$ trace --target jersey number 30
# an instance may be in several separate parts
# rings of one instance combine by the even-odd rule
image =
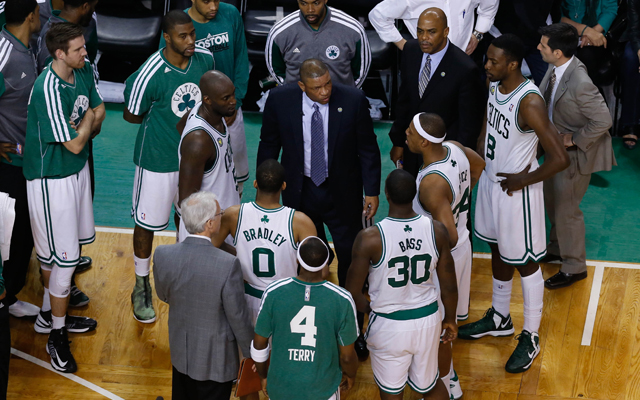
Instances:
[[[393,258],[388,263],[388,268],[397,268],[397,272],[398,276],[393,278],[388,278],[389,285],[395,288],[405,287],[409,281],[414,284],[418,285],[428,280],[430,276],[429,268],[432,260],[432,256],[428,254],[418,254],[410,258],[405,255]]]
[[[301,339],[301,345],[315,347],[316,343],[317,328],[315,325],[315,314],[316,308],[313,306],[303,306],[302,308],[290,322],[291,333],[297,333],[305,335]]]

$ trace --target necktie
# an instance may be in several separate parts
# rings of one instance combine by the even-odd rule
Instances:
[[[312,180],[316,186],[320,186],[326,179],[326,167],[324,143],[324,137],[323,120],[318,105],[314,103],[313,105],[314,111],[311,120],[311,154],[310,165],[311,169],[310,174]]]
[[[431,62],[430,55],[427,55],[427,58],[423,69],[420,76],[419,85],[419,93],[420,97],[422,97],[430,80],[431,72]]]
[[[555,67],[551,75],[546,89],[544,93],[544,99],[548,108],[552,106],[550,104],[553,91],[556,82]]]

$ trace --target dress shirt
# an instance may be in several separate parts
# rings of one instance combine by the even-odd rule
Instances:
[[[323,121],[324,140],[325,162],[328,177],[328,123],[329,116],[328,111],[329,107],[328,104],[321,104],[313,101],[303,92],[303,101],[302,105],[303,115],[303,136],[304,158],[304,175],[311,178],[311,122],[314,111],[313,104],[317,104]]]
[[[438,67],[444,56],[449,46],[449,40],[447,43],[443,49],[437,53],[431,54],[424,53],[422,59],[420,68],[418,76],[418,82],[420,82],[421,75],[425,65],[428,55],[431,59],[431,74],[429,78],[430,81],[433,75]]]
[[[187,237],[192,237],[201,239],[206,240],[211,243],[211,238],[208,237],[203,235],[192,234],[188,234]]]
[[[437,7],[443,10],[448,18],[449,31],[449,38],[452,43],[464,51],[469,43],[474,26],[474,12],[477,8],[478,17],[474,28],[481,33],[488,32],[494,21],[498,8],[499,0],[384,0],[376,5],[369,15],[369,19],[382,40],[388,43],[401,41],[402,36],[394,24],[395,19],[402,19],[413,37],[417,39],[417,25],[420,14],[426,9],[432,7]]]
[[[550,105],[548,108],[548,113],[550,121],[554,122],[552,118],[553,112],[553,106],[557,89],[561,82],[562,77],[569,65],[573,61],[574,57],[573,55],[569,60],[562,65],[554,68],[554,71],[556,76],[556,80],[555,85],[552,91],[550,101]]]

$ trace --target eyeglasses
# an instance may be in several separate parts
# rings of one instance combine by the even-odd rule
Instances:
[[[221,212],[216,214],[215,214],[213,218],[215,219],[215,217],[224,215],[225,211],[226,210],[221,210]]]

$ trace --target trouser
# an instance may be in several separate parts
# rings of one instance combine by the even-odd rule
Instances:
[[[172,400],[228,400],[231,395],[233,381],[225,382],[222,383],[208,380],[206,381],[200,381],[193,379],[187,375],[181,373],[174,367],[172,367],[173,372],[172,377]]]
[[[573,274],[581,273],[586,271],[585,223],[583,214],[579,207],[588,187],[591,175],[581,175],[577,163],[577,151],[569,151],[570,163],[569,167],[544,181],[544,193],[545,207],[551,224],[550,241],[546,248],[549,254],[559,255],[562,259],[561,271],[566,273]]]
[[[622,86],[622,107],[620,121],[622,126],[631,126],[640,124],[640,86],[639,59],[637,54],[633,49],[631,42],[627,42],[622,62],[622,77],[623,81]]]
[[[5,304],[10,305],[17,301],[16,296],[24,287],[31,257],[34,245],[31,229],[27,196],[26,180],[25,180],[22,167],[19,167],[0,162],[0,192],[8,193],[10,197],[15,199],[15,212],[16,216],[12,233],[12,237],[10,251],[10,258],[4,264],[3,270],[2,274],[5,280],[5,285],[7,293],[5,300]]]
[[[11,342],[8,307],[5,297],[0,303],[0,400],[6,399],[8,383],[10,358]]]

